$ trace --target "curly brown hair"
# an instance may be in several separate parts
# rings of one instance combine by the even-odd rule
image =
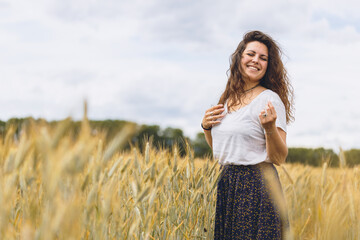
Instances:
[[[260,85],[277,93],[285,106],[286,112],[286,122],[288,123],[294,120],[293,89],[289,80],[287,72],[282,62],[281,57],[282,51],[274,40],[269,36],[259,31],[252,31],[245,34],[242,40],[235,51],[231,56],[230,61],[230,67],[227,72],[228,76],[228,80],[225,91],[222,94],[219,100],[219,104],[225,104],[226,100],[230,100],[229,108],[240,103],[241,105],[244,92],[245,83],[244,79],[246,76],[240,66],[242,55],[246,47],[249,42],[257,41],[267,46],[268,50],[268,63],[265,75],[260,81]]]

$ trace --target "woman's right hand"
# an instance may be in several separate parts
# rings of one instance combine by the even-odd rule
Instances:
[[[215,125],[221,122],[220,120],[226,115],[221,113],[225,112],[223,111],[225,110],[223,104],[219,104],[217,105],[212,107],[207,110],[206,109],[205,115],[202,121],[202,126],[205,128],[210,128]]]

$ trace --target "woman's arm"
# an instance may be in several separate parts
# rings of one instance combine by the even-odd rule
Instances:
[[[223,108],[223,104],[219,104],[215,106],[214,106],[207,110],[206,109],[205,115],[202,121],[202,125],[204,132],[206,141],[210,147],[211,149],[212,147],[212,141],[211,130],[212,126],[220,123],[221,122],[220,120],[225,116],[222,114],[225,109]]]
[[[211,149],[212,147],[212,139],[211,130],[204,130],[204,133],[206,141],[210,147]]]
[[[282,128],[276,128],[276,127],[273,129],[265,130],[266,146],[267,153],[269,158],[271,162],[279,166],[285,162],[288,152],[288,150],[286,144],[286,132],[281,129]]]
[[[288,152],[286,141],[286,132],[280,128],[276,127],[276,119],[277,117],[275,109],[271,102],[268,102],[266,110],[262,111],[259,116],[261,124],[265,130],[266,148],[269,159],[271,162],[277,165],[280,165],[285,162]]]

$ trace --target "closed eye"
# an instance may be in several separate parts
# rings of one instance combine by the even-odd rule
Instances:
[[[261,54],[260,59],[264,61],[268,61],[267,56],[266,55],[262,55]],[[245,53],[247,54],[247,55],[252,57],[255,56],[256,53],[252,51],[250,52]]]

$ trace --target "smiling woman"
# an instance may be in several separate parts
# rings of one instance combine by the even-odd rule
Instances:
[[[271,37],[259,31],[254,31],[246,34],[232,55],[230,69],[230,73],[226,88],[219,100],[219,104],[207,110],[203,119],[202,124],[207,142],[212,148],[214,156],[222,166],[222,176],[218,182],[215,225],[215,239],[284,239],[289,229],[289,224],[279,179],[276,169],[273,164],[279,165],[284,163],[288,152],[286,144],[286,124],[293,119],[292,88],[288,80],[287,74],[280,57],[280,49]]]

